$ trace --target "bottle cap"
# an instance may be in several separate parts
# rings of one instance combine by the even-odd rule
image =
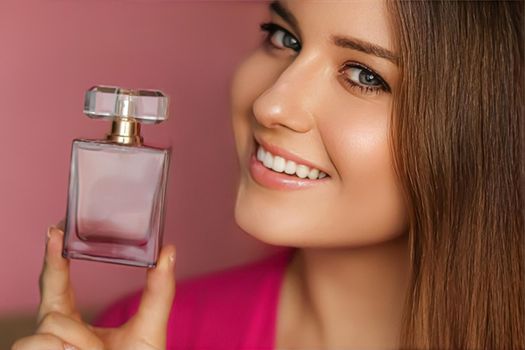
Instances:
[[[111,86],[101,86],[94,86],[87,91],[85,95],[84,112],[88,117],[109,120],[113,120],[117,118],[127,118],[134,119],[140,123],[153,124],[162,122],[168,118],[168,97],[162,92],[158,90],[152,90],[138,89],[134,90]]]

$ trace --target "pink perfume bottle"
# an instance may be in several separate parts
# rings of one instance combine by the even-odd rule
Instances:
[[[88,117],[112,121],[111,131],[104,140],[75,139],[72,145],[68,200],[65,228],[63,256],[67,258],[75,258],[138,266],[151,267],[155,266],[162,241],[166,189],[169,165],[170,149],[160,149],[144,145],[140,132],[140,123],[154,124],[167,120],[168,98],[162,92],[153,90],[132,90],[108,86],[94,86],[86,92],[84,112]]]

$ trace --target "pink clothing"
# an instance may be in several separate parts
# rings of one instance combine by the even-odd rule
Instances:
[[[286,267],[296,249],[290,248],[276,253],[261,260],[244,265],[177,282],[176,293],[168,325],[167,350],[222,350],[273,350],[275,342],[276,314],[281,284]],[[122,324],[136,312],[140,299],[141,290],[120,300],[108,308],[94,324],[101,326],[114,327]]]

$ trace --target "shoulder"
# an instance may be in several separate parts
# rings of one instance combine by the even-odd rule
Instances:
[[[173,304],[168,328],[172,336],[175,331],[178,338],[190,340],[201,339],[205,333],[207,338],[214,337],[232,337],[226,332],[218,332],[218,329],[232,328],[242,333],[242,328],[246,328],[243,332],[249,334],[254,323],[261,323],[273,326],[274,310],[280,284],[284,269],[291,256],[293,249],[289,249],[274,253],[264,258],[245,264],[187,279],[177,282],[175,299]],[[136,312],[140,301],[141,289],[119,300],[104,311],[94,324],[102,326],[113,327],[122,324]],[[186,342],[186,340],[178,340],[178,342]],[[222,339],[220,341],[228,342],[228,340]]]

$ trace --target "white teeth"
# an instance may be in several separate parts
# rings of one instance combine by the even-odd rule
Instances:
[[[319,174],[319,170],[314,168],[312,169],[311,169],[308,175],[308,178],[311,179],[317,179],[317,178]]]
[[[284,172],[291,175],[295,174],[297,166],[295,162],[293,161],[287,160],[286,163]]]
[[[308,167],[304,165],[299,165],[297,166],[296,175],[301,178],[306,178],[308,175],[310,171],[309,167]]]
[[[272,168],[273,162],[273,157],[271,153],[270,152],[266,152],[264,158],[263,163],[266,167],[271,168]]]
[[[277,172],[283,172],[285,168],[286,160],[283,158],[279,156],[275,156],[274,159],[272,169]]]
[[[257,152],[256,157],[264,166],[277,172],[283,172],[290,175],[294,175],[294,174],[300,178],[308,178],[313,180],[316,179],[321,179],[327,176],[327,174],[315,168],[311,168],[305,165],[295,163],[294,161],[284,159],[283,157],[277,156],[273,156],[270,152],[266,151],[263,147],[259,145]]]
[[[261,147],[259,147],[257,153],[257,159],[262,162],[264,161],[265,154],[265,150]]]

